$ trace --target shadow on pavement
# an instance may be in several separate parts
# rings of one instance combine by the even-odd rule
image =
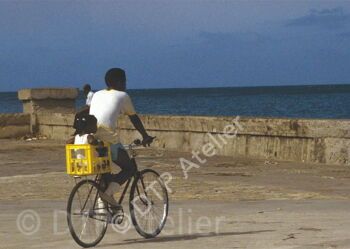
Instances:
[[[111,246],[123,245],[127,245],[141,243],[150,243],[167,242],[187,240],[194,240],[200,238],[204,238],[220,236],[244,235],[247,234],[255,234],[267,232],[273,232],[276,230],[256,230],[258,231],[237,232],[233,232],[213,233],[215,232],[209,233],[185,234],[167,236],[152,238],[154,239],[128,239],[123,241],[125,242],[117,243],[112,243],[99,245],[100,248]]]

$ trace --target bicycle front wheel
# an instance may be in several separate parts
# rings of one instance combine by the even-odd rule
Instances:
[[[70,195],[67,206],[67,220],[70,232],[74,240],[81,246],[86,248],[96,246],[103,238],[107,229],[108,224],[107,205],[99,197],[99,189],[97,183],[91,180],[82,180],[74,187]]]
[[[134,181],[131,190],[129,204],[131,217],[133,224],[140,235],[146,238],[151,238],[156,237],[160,233],[164,226],[167,218],[169,205],[168,200],[168,195],[166,187],[162,179],[156,171],[150,169],[146,169],[141,171]]]

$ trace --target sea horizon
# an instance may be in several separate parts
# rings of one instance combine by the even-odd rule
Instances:
[[[142,114],[175,115],[212,116],[241,116],[295,118],[349,119],[350,119],[350,84],[318,84],[316,85],[261,86],[218,87],[188,88],[164,88],[130,89],[127,90],[133,101],[137,111]],[[0,113],[17,113],[22,112],[22,104],[17,98],[17,92],[0,92]],[[83,106],[85,99],[81,91],[80,92],[76,102],[77,107]]]
[[[298,84],[276,85],[260,85],[238,86],[202,86],[204,87],[199,86],[193,87],[165,87],[159,88],[159,87],[137,88],[129,88],[126,90],[166,90],[187,89],[212,89],[233,88],[275,88],[292,87],[290,88],[297,87],[324,87],[335,86],[337,87],[342,86],[346,86],[344,87],[350,86],[350,83],[337,83],[333,84],[323,83],[300,83],[302,84]],[[15,91],[0,91],[0,93],[10,93],[17,92],[22,89],[33,89],[54,88],[77,88],[81,89],[81,87],[75,87],[73,86],[71,87],[68,86],[62,87],[42,86],[40,87],[30,87],[21,88]],[[93,89],[93,91],[97,91],[103,89],[103,88],[99,89]]]

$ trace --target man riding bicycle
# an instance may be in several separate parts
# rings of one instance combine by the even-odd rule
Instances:
[[[118,208],[118,204],[114,198],[114,195],[125,182],[134,175],[136,169],[123,145],[120,143],[119,136],[116,125],[119,115],[123,114],[128,115],[133,125],[143,137],[142,144],[146,146],[151,144],[154,138],[148,135],[140,119],[136,113],[129,95],[125,92],[126,88],[126,78],[125,71],[119,68],[113,68],[108,70],[105,76],[105,82],[108,88],[95,93],[92,99],[90,107],[90,115],[94,115],[97,120],[97,127],[96,137],[102,141],[110,143],[112,161],[122,169],[119,173],[115,174],[108,173],[103,175],[103,180],[106,184],[106,190],[100,194],[101,199],[107,202],[113,206]]]

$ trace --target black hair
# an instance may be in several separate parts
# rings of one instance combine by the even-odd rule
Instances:
[[[106,85],[110,88],[122,91],[126,90],[125,89],[126,77],[125,72],[123,69],[119,68],[111,68],[106,72],[105,79]]]
[[[91,85],[90,84],[86,84],[83,86],[83,90],[88,92],[91,91]]]
[[[80,134],[78,135],[85,134],[96,133],[97,129],[97,121],[96,117],[87,113],[82,112],[75,115],[73,127],[76,130],[74,134],[72,135],[75,135]]]

